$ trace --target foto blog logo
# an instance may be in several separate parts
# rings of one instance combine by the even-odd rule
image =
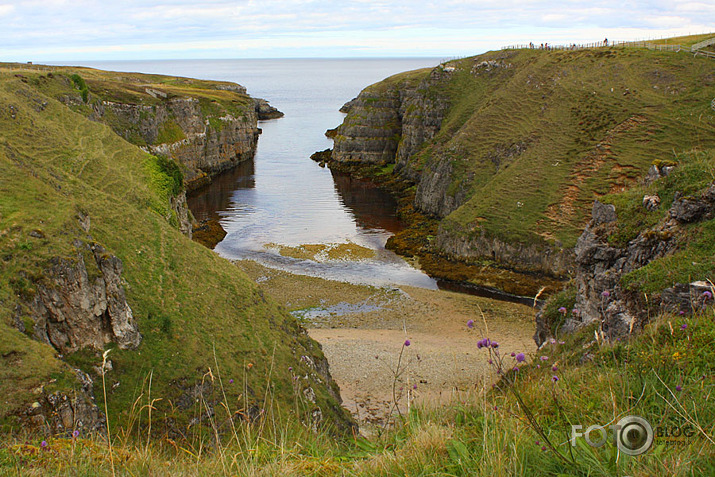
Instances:
[[[618,447],[619,451],[631,456],[635,456],[643,454],[647,452],[653,444],[654,436],[653,428],[648,421],[638,416],[626,416],[620,420],[617,424],[608,426],[592,425],[583,431],[583,425],[572,425],[571,436],[571,443],[574,447],[578,438],[583,437],[589,446],[596,447],[602,447],[608,440],[608,433],[607,428],[611,431],[614,444]]]

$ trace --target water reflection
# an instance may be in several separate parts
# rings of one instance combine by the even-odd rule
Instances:
[[[199,221],[207,219],[213,219],[217,220],[220,218],[219,211],[223,211],[228,210],[233,198],[234,191],[238,189],[250,189],[255,188],[255,163],[252,159],[241,163],[235,168],[222,174],[215,178],[209,185],[191,193],[187,198],[187,203],[195,218]]]
[[[397,202],[390,194],[380,188],[375,184],[367,180],[354,178],[345,173],[331,171],[335,187],[342,204],[347,207],[355,219],[357,225],[364,229],[380,229],[394,234],[404,228],[397,216]]]

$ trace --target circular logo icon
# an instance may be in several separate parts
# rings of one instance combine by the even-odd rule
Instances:
[[[619,421],[617,425],[617,446],[620,451],[628,455],[635,456],[643,454],[649,450],[653,442],[654,438],[653,430],[649,422],[642,418],[637,416],[626,416]]]

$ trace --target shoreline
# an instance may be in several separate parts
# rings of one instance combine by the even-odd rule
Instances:
[[[389,424],[398,412],[394,409],[393,388],[394,381],[397,400],[403,414],[410,405],[441,405],[461,396],[468,396],[484,378],[488,366],[482,354],[477,352],[476,341],[487,335],[500,342],[505,350],[527,352],[534,351],[533,332],[534,309],[524,305],[454,292],[405,286],[393,287],[378,287],[353,284],[300,275],[265,267],[253,261],[246,260],[233,262],[280,304],[299,319],[311,337],[320,343],[328,360],[333,378],[340,386],[343,405],[359,423],[362,432],[369,434]],[[403,354],[397,381],[394,374],[401,350]],[[466,322],[471,319],[475,322],[474,330],[467,329]],[[410,339],[410,347],[402,347],[406,339]]]

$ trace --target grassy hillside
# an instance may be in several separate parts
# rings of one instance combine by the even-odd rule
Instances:
[[[623,190],[642,177],[653,161],[673,159],[674,154],[715,146],[715,113],[709,106],[715,94],[715,78],[712,60],[693,57],[687,53],[658,52],[638,49],[602,49],[571,51],[520,50],[495,52],[449,63],[457,69],[438,93],[448,96],[451,105],[438,136],[415,158],[422,168],[445,156],[452,162],[454,172],[448,193],[468,187],[468,199],[443,221],[442,227],[464,233],[485,233],[510,242],[532,243],[557,241],[567,247],[573,246],[585,223],[594,197]],[[478,66],[481,61],[497,61],[502,67],[487,68]]]
[[[52,259],[62,257],[75,261],[83,249],[73,242],[98,243],[122,260],[124,289],[144,340],[136,352],[107,346],[114,369],[106,375],[110,422],[126,426],[140,414],[145,420],[149,403],[154,401],[154,429],[180,435],[194,419],[200,423],[213,416],[208,407],[215,409],[217,422],[225,421],[226,412],[238,417],[281,409],[275,416],[298,415],[310,422],[310,413],[320,406],[326,424],[344,421],[343,414],[332,394],[334,384],[319,375],[322,352],[289,315],[275,304],[230,263],[180,234],[172,225],[169,198],[179,185],[166,162],[147,154],[116,135],[109,127],[86,119],[55,99],[59,85],[66,84],[39,71],[18,73],[16,68],[1,68],[0,73],[0,327],[0,354],[2,365],[0,416],[5,427],[16,428],[18,414],[37,398],[38,387],[44,385],[46,394],[58,389],[69,394],[77,384],[66,362],[95,376],[95,394],[101,408],[104,404],[102,382],[92,367],[102,363],[101,350],[87,349],[59,358],[50,347],[32,340],[32,325],[28,306]],[[79,215],[91,217],[89,234],[80,227]],[[308,387],[313,389],[315,404],[305,398]],[[24,322],[27,333],[20,333],[13,323]],[[195,424],[188,432],[194,434],[204,432]],[[92,74],[86,78],[92,89]],[[295,382],[295,375],[306,376]]]

